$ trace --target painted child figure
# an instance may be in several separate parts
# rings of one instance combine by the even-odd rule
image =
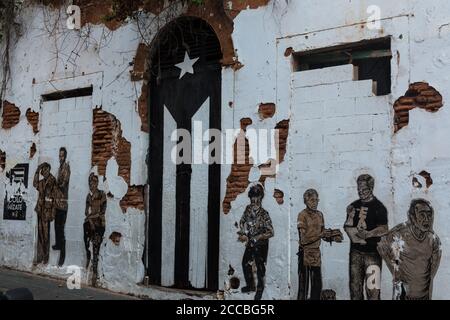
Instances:
[[[299,213],[297,221],[297,227],[299,234],[298,268],[299,278],[298,300],[307,300],[309,288],[310,290],[310,300],[320,300],[322,288],[321,261],[321,254],[320,247],[322,239],[329,241],[342,242],[342,233],[338,230],[325,229],[323,214],[318,209],[319,198],[317,190],[311,189],[307,189],[303,195],[304,202],[307,207]]]
[[[265,284],[265,280],[266,266],[269,243],[269,239],[274,236],[274,232],[271,219],[267,211],[262,206],[262,200],[264,196],[264,191],[262,186],[258,184],[251,187],[248,194],[251,202],[246,208],[240,221],[239,241],[245,243],[246,247],[242,262],[242,266],[246,284],[241,290],[245,294],[256,290],[255,300],[261,300]],[[253,273],[252,262],[256,264],[258,282],[256,288]]]

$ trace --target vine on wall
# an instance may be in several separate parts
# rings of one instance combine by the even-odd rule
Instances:
[[[16,18],[23,4],[23,0],[1,0],[0,5],[0,58],[1,72],[0,95],[0,110],[2,106],[7,84],[10,78],[10,55],[11,39],[13,35],[13,32],[20,33],[20,25],[16,22]]]
[[[55,38],[56,65],[59,61],[65,64],[76,64],[76,58],[82,49],[92,43],[90,36],[90,26],[84,26],[79,32],[80,39],[70,55],[65,61],[59,55],[60,50],[58,38],[65,37],[68,30],[64,30],[64,23],[60,23],[65,19],[65,6],[71,3],[80,6],[83,13],[88,12],[100,3],[104,9],[101,20],[105,22],[109,21],[121,23],[127,20],[135,20],[142,42],[149,45],[155,34],[165,25],[181,14],[185,7],[200,7],[206,5],[206,0],[107,0],[103,1],[93,0],[0,0],[0,90],[0,101],[3,101],[8,83],[10,79],[10,54],[14,36],[20,36],[20,25],[16,20],[22,8],[29,4],[38,4],[43,5],[44,15],[44,30],[48,31],[50,37]],[[103,42],[107,43],[111,30],[105,30],[99,43],[95,44],[98,49],[104,46]]]

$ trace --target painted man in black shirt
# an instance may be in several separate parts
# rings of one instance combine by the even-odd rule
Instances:
[[[344,227],[351,241],[350,254],[350,295],[352,300],[364,300],[364,294],[363,290],[365,285],[367,300],[380,300],[381,271],[382,261],[377,249],[377,245],[381,238],[388,230],[388,216],[386,208],[373,194],[374,184],[374,178],[367,174],[363,174],[358,177],[357,181],[359,200],[355,201],[347,207],[347,218]]]

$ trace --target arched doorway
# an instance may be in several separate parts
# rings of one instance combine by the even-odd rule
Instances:
[[[218,284],[219,234],[220,196],[220,164],[173,163],[172,152],[178,141],[172,141],[173,130],[184,129],[192,135],[195,125],[202,124],[202,133],[209,128],[221,129],[221,61],[222,55],[219,40],[210,26],[203,20],[185,16],[176,20],[163,29],[155,41],[151,52],[149,112],[150,124],[149,180],[148,267],[147,273],[150,283],[167,287],[217,290]],[[198,156],[199,150],[193,150],[192,157]],[[208,140],[202,146],[208,145]],[[183,153],[177,155],[184,157]]]

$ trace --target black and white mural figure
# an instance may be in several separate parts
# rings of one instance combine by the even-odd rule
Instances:
[[[393,300],[429,300],[432,296],[432,289],[433,279],[439,267],[441,256],[441,248],[440,240],[433,230],[434,211],[431,205],[427,200],[421,199],[415,199],[411,201],[408,213],[408,221],[398,225],[389,231],[378,244],[378,250],[393,276]]]
[[[52,246],[53,250],[60,250],[60,255],[58,263],[59,267],[63,265],[65,260],[65,225],[67,217],[68,205],[68,196],[70,176],[71,173],[69,164],[66,162],[67,156],[67,152],[66,148],[62,147],[59,152],[59,158],[60,164],[56,181],[55,189],[55,220],[54,224],[55,232],[55,245]]]
[[[344,228],[349,237],[351,242],[350,251],[349,272],[350,280],[350,296],[352,300],[364,300],[364,286],[367,300],[380,300],[381,273],[382,261],[377,249],[377,245],[381,238],[388,230],[388,215],[387,210],[383,204],[373,195],[374,184],[375,182],[373,177],[367,174],[362,174],[357,179],[357,184],[359,199],[350,204],[347,208],[347,219],[345,223]]]
[[[269,245],[269,239],[274,236],[274,231],[271,219],[268,212],[262,206],[262,200],[264,196],[264,189],[259,183],[251,187],[248,194],[251,202],[246,208],[240,221],[240,227],[238,240],[246,245],[245,251],[243,256],[242,265],[246,286],[240,290],[244,293],[256,291],[255,300],[261,300],[265,284],[266,265]],[[257,286],[255,286],[253,271],[253,262],[256,266],[257,279],[258,281]]]
[[[87,258],[86,268],[88,268],[91,260],[91,256],[93,255],[92,260],[92,271],[91,285],[96,286],[98,275],[98,258],[102,241],[105,231],[105,215],[107,203],[106,194],[102,191],[98,189],[98,176],[91,173],[89,177],[89,184],[90,192],[87,196],[85,213],[86,217],[83,227],[84,233],[84,240]],[[92,248],[93,254],[91,254],[90,246],[92,242]]]
[[[322,285],[321,262],[321,252],[320,250],[321,240],[340,242],[342,241],[342,233],[338,230],[325,229],[324,218],[322,212],[318,210],[319,197],[318,192],[314,189],[307,189],[303,195],[303,197],[306,208],[298,214],[297,222],[297,226],[299,234],[299,242],[298,263],[299,283],[298,300],[307,300],[309,295],[309,300],[321,300]]]
[[[36,255],[35,264],[41,264],[39,263],[47,264],[49,259],[50,239],[50,222],[54,220],[55,215],[54,196],[54,188],[56,184],[56,179],[51,173],[51,165],[45,162],[38,166],[33,179],[33,186],[38,190],[38,197],[35,209],[37,214],[38,226],[37,257]],[[44,179],[39,179],[41,174]]]
[[[3,220],[26,220],[26,211],[27,207],[25,199],[27,194],[28,184],[29,164],[18,164],[8,172],[6,174],[7,179],[5,187],[4,209],[3,214]]]

